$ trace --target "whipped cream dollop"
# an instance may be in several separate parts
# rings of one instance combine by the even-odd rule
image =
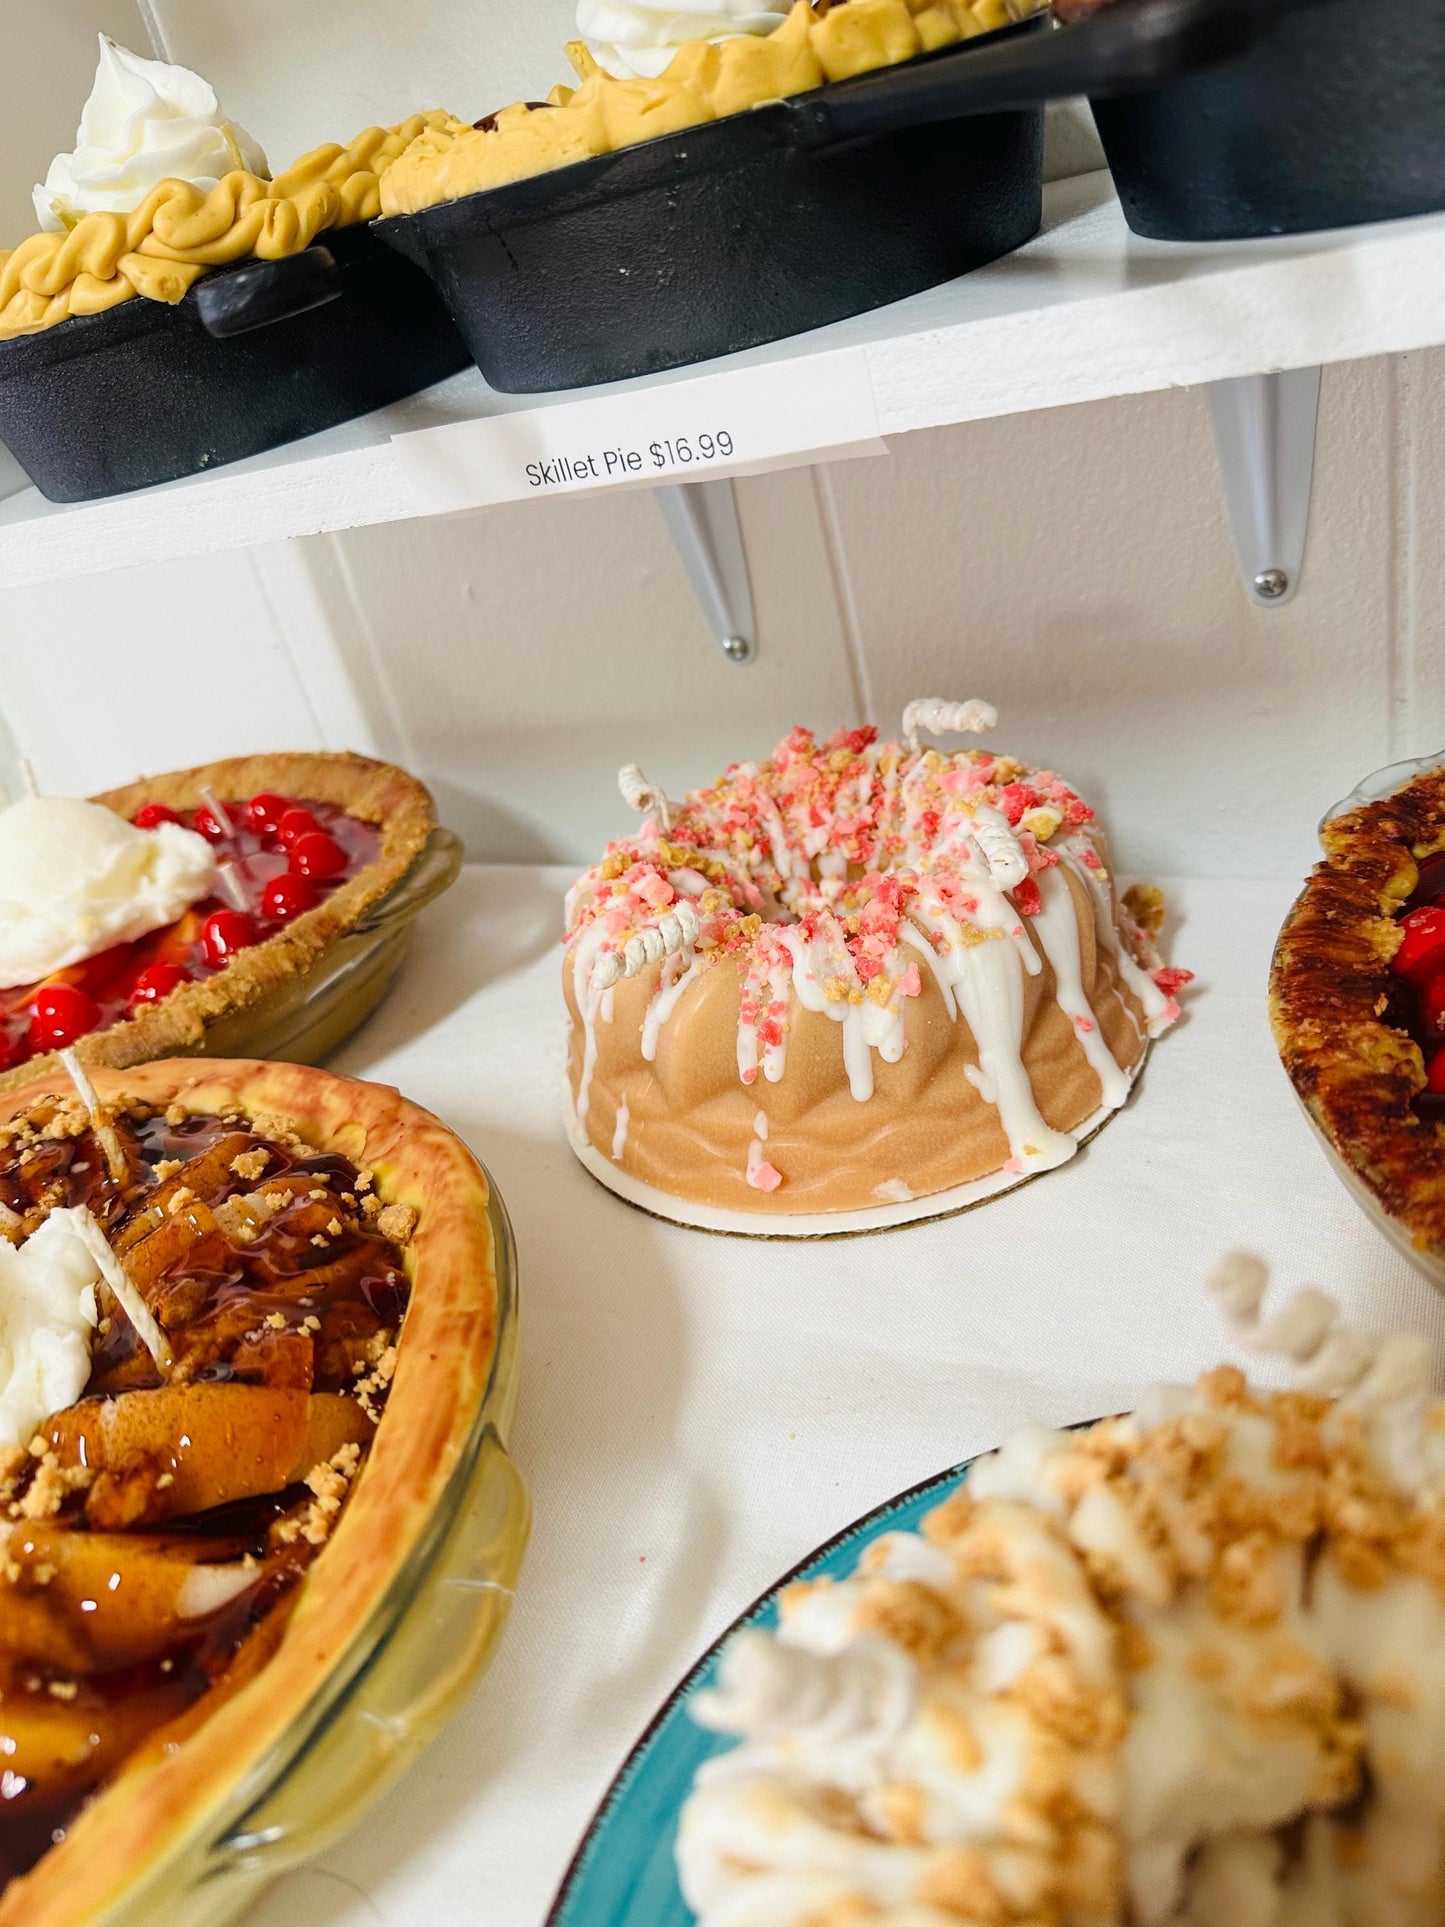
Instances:
[[[98,1322],[95,1289],[101,1277],[98,1267],[76,1224],[77,1212],[59,1208],[18,1248],[0,1240],[0,1449],[27,1445],[43,1420],[77,1401],[83,1391],[91,1370],[90,1336]]]
[[[742,35],[768,35],[785,22],[787,9],[772,11],[746,5],[743,0],[673,0],[673,4],[653,4],[648,0],[578,0],[577,30],[600,67],[616,78],[654,78],[664,71],[682,45],[696,40],[720,41]]]
[[[32,983],[120,943],[133,941],[176,920],[190,905],[214,891],[219,873],[210,847],[200,835],[170,823],[153,830],[138,829],[107,808],[78,799],[30,796],[0,811],[0,988]]]
[[[208,191],[230,172],[241,168],[269,179],[266,154],[239,124],[224,116],[213,88],[200,76],[182,67],[139,57],[102,35],[96,81],[84,109],[73,152],[57,156],[33,198],[42,230],[62,233],[93,212],[130,213],[161,180],[180,179]]]

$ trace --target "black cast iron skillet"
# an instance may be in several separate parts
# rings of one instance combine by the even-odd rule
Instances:
[[[1143,235],[1176,240],[1217,240],[1316,230],[1445,210],[1445,0],[1315,0],[1306,5],[1255,0],[1268,22],[1264,35],[1246,54],[1210,71],[1180,76],[1123,98],[1094,101],[1095,117],[1129,225]],[[1093,30],[1091,21],[1068,33]]]
[[[1260,24],[1249,0],[1122,0],[1095,22],[1055,34],[1045,16],[894,67],[375,225],[381,236],[432,274],[490,385],[508,393],[557,389],[642,375],[746,348],[865,311],[968,272],[1018,247],[1037,230],[1041,214],[1042,101],[1144,86],[1236,50]]]
[[[204,276],[176,307],[137,297],[101,314],[71,318],[42,333],[0,342],[0,437],[48,499],[69,502],[116,494],[199,473],[334,426],[429,386],[468,365],[468,352],[428,278],[361,227],[331,232],[324,245],[276,262],[252,261]]]

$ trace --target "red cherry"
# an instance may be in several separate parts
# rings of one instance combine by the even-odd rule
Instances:
[[[1439,1042],[1445,1042],[1445,968],[1438,969],[1424,982],[1419,994],[1420,1010],[1426,1036]]]
[[[1431,1058],[1427,1067],[1426,1090],[1437,1095],[1445,1094],[1445,1047],[1436,1051]]]
[[[346,853],[335,839],[323,832],[316,831],[301,838],[291,845],[289,860],[291,868],[303,877],[324,880],[343,874],[348,866]]]
[[[1445,908],[1431,906],[1410,912],[1401,920],[1402,940],[1391,965],[1393,972],[1419,982],[1445,963]]]
[[[229,909],[223,909],[210,914],[203,927],[199,944],[206,963],[215,968],[225,965],[235,953],[255,944],[258,936],[252,919],[244,913]]]
[[[282,844],[289,848],[306,835],[317,832],[320,827],[314,815],[308,810],[299,807],[287,808],[278,821],[275,832]]]
[[[100,1005],[82,990],[70,984],[57,984],[38,991],[33,998],[30,1036],[32,1047],[37,1050],[60,1049],[67,1047],[99,1024],[102,1015]]]
[[[221,821],[208,805],[203,803],[196,811],[193,820],[193,828],[209,841],[216,842],[227,840],[234,832],[234,825]]]
[[[264,888],[262,906],[264,915],[269,919],[280,922],[287,922],[313,908],[319,900],[319,894],[308,874],[285,872],[271,879]]]
[[[283,818],[291,811],[293,807],[288,799],[274,792],[262,792],[250,798],[243,811],[246,827],[257,835],[266,836],[275,834]]]
[[[175,824],[181,822],[178,814],[168,806],[158,802],[149,802],[141,806],[135,813],[132,819],[134,826],[142,830],[153,830],[165,823]]]
[[[159,1003],[188,980],[188,974],[179,964],[163,961],[152,964],[140,972],[131,989],[129,999],[131,1006]]]

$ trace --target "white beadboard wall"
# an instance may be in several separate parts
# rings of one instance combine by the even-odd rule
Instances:
[[[1253,609],[1237,580],[1201,398],[1176,391],[899,437],[887,457],[753,478],[738,484],[761,637],[760,661],[740,670],[713,650],[652,501],[643,493],[527,504],[13,592],[0,603],[0,708],[49,787],[84,791],[151,769],[252,748],[351,744],[398,756],[428,777],[476,858],[582,860],[623,822],[614,771],[633,758],[676,791],[768,746],[796,720],[824,729],[869,715],[891,725],[913,694],[988,695],[1002,710],[1001,746],[1061,767],[1106,807],[1121,862],[1134,869],[1221,875],[1296,874],[1309,860],[1319,811],[1376,764],[1445,744],[1445,619],[1435,587],[1445,566],[1445,352],[1326,370],[1312,532],[1301,592],[1285,610]],[[447,0],[401,17],[391,0],[140,1],[161,48],[204,69],[277,157],[436,97],[474,111],[554,78],[571,0],[521,10],[500,0]],[[29,185],[77,119],[96,26],[141,39],[136,0],[0,0],[0,54],[27,116],[0,129],[0,214],[21,219]]]

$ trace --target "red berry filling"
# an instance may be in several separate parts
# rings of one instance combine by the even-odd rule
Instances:
[[[165,823],[179,823],[180,819],[176,812],[162,803],[152,802],[144,805],[137,811],[133,820],[136,827],[145,830],[152,830]]]
[[[238,951],[260,942],[317,905],[375,860],[380,845],[378,831],[329,804],[298,802],[270,791],[244,802],[222,799],[230,827],[225,830],[204,803],[195,812],[177,812],[158,802],[141,805],[132,820],[145,830],[170,821],[206,834],[221,861],[230,863],[251,907],[242,912],[220,894],[197,903],[175,923],[130,944],[117,945],[40,983],[0,991],[0,1071],[162,1002],[183,985],[224,970]]]

